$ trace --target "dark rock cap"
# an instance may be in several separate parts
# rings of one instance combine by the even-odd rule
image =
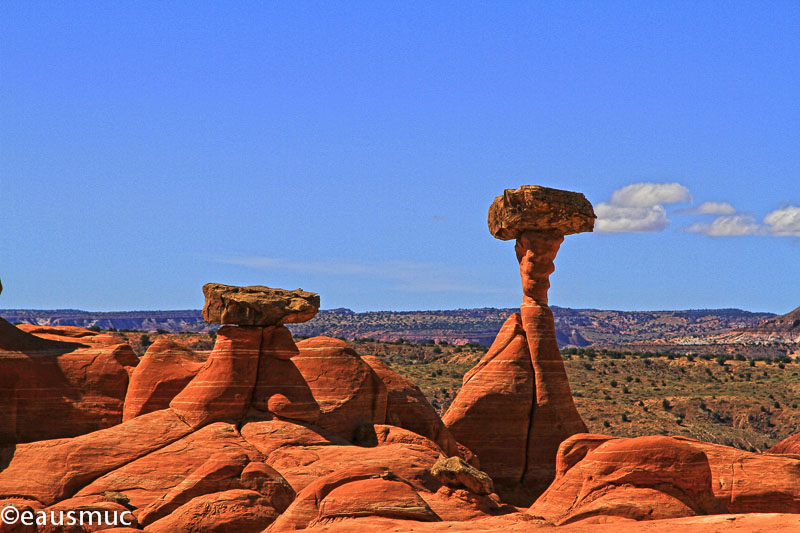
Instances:
[[[292,291],[281,289],[275,289],[260,285],[240,287],[208,282],[203,287],[205,303],[202,313],[204,320],[210,323],[250,326],[270,326],[288,323],[301,323],[309,320],[317,314],[320,304],[320,299],[317,293],[309,292],[298,289]]]
[[[506,189],[503,195],[496,197],[489,209],[488,216],[489,229],[493,236],[502,240],[516,239],[524,231],[534,231],[567,235],[576,233],[593,231],[595,216],[592,205],[583,194],[579,193],[533,185],[524,185],[517,189]]]

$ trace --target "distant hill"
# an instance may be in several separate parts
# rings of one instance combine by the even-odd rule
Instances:
[[[72,309],[50,310],[30,310],[10,309],[0,311],[1,317],[12,323],[25,323],[42,325],[92,327],[98,327],[105,330],[112,329],[123,329],[147,331],[155,331],[159,329],[172,333],[183,332],[204,332],[217,328],[203,321],[200,310],[156,311],[98,312],[90,312]]]
[[[559,346],[611,345],[681,337],[718,334],[755,326],[776,315],[768,313],[753,313],[736,309],[672,311],[623,311],[564,308],[553,306]],[[369,338],[384,341],[408,340],[414,342],[432,340],[460,344],[475,343],[489,346],[506,317],[519,310],[490,308],[405,312],[383,311],[357,313],[345,308],[323,310],[311,321],[302,324],[288,325],[294,334],[304,336],[326,335],[348,339]],[[149,331],[160,329],[169,332],[202,332],[217,328],[204,322],[199,310],[163,311],[95,312],[67,309],[63,310],[0,310],[0,316],[9,321],[45,325],[64,325]]]
[[[800,357],[800,307],[784,315],[770,317],[752,326],[748,326],[717,333],[702,333],[673,338],[668,341],[659,341],[662,347],[669,344],[669,351],[685,351],[690,350],[712,353],[741,353],[751,356],[768,356],[772,357],[786,355],[793,357]],[[657,347],[653,347],[658,351],[664,351]]]

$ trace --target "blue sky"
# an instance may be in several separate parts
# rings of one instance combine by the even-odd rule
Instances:
[[[598,232],[567,237],[558,256],[550,294],[552,305],[624,309],[738,308],[784,313],[800,304],[800,3],[778,2],[234,2],[4,2],[0,7],[0,277],[3,283],[0,308],[77,308],[91,310],[177,309],[202,307],[202,283],[254,284],[319,291],[324,308],[347,307],[357,310],[406,310],[519,305],[521,292],[513,244],[492,239],[485,224],[488,205],[506,188],[535,184],[583,192],[599,212]]]

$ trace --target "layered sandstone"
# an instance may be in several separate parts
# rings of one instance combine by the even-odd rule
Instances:
[[[800,457],[752,453],[724,446],[678,437],[653,436],[633,438],[617,438],[598,435],[578,434],[563,442],[558,453],[556,478],[547,490],[529,509],[530,514],[543,517],[557,524],[605,522],[611,517],[638,520],[654,520],[714,514],[759,512],[774,513],[800,513]]]
[[[96,333],[82,328],[25,326],[18,328],[0,318],[0,445],[75,436],[115,425],[122,421],[123,406],[130,377],[139,361],[131,347],[112,335]]]
[[[534,186],[524,186],[519,189],[509,189],[495,199],[489,210],[489,229],[494,236],[503,240],[516,239],[515,251],[519,263],[523,292],[523,300],[519,315],[512,315],[503,326],[486,356],[464,378],[463,387],[442,419],[458,441],[464,444],[477,454],[482,467],[495,481],[501,493],[515,504],[529,503],[545,490],[555,475],[555,459],[559,444],[570,435],[587,430],[574,405],[570,387],[557,344],[554,319],[548,303],[549,276],[554,270],[553,262],[565,235],[592,230],[595,216],[591,205],[582,194]]]

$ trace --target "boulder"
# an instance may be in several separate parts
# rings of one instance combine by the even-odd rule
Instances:
[[[207,282],[203,287],[205,302],[202,312],[204,320],[211,323],[250,326],[270,326],[283,324],[304,322],[314,317],[319,310],[320,300],[317,294],[298,289],[293,291],[259,286],[240,287]]]
[[[516,239],[522,232],[528,231],[557,233],[561,235],[592,231],[596,217],[591,204],[583,194],[533,185],[524,185],[517,189],[506,189],[503,195],[497,196],[489,209],[488,218],[489,229],[493,236],[502,240]]]
[[[494,490],[492,479],[486,473],[475,468],[459,457],[453,457],[447,458],[441,456],[431,468],[431,474],[435,476],[442,484],[452,488],[463,488],[476,494],[482,495],[491,494]]]

